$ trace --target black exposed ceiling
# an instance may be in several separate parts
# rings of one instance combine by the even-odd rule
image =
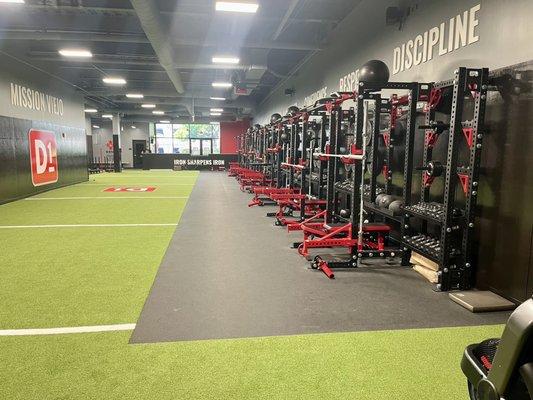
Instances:
[[[209,114],[209,107],[224,107],[228,118],[243,117],[308,56],[324,48],[331,32],[361,0],[257,0],[260,6],[256,14],[215,12],[215,0],[145,0],[153,3],[167,44],[171,47],[174,56],[172,67],[178,74],[184,87],[184,93],[177,92],[145,32],[136,11],[129,0],[28,0],[22,5],[0,4],[0,50],[65,79],[83,90],[88,104],[106,112],[119,111],[128,116],[151,114],[139,107],[142,102],[155,103],[171,117]],[[212,64],[211,57],[216,54],[239,55],[242,67],[236,69],[221,68]],[[64,59],[56,51],[66,47],[87,48],[93,53],[93,58],[85,60]],[[235,95],[232,90],[213,89],[211,83],[218,80],[230,81],[249,90],[249,95]],[[119,88],[106,86],[101,80],[105,75],[118,75],[128,80],[127,86]],[[126,99],[125,92],[140,92],[146,95],[142,100]],[[222,103],[210,100],[210,96],[223,96],[229,100]]]

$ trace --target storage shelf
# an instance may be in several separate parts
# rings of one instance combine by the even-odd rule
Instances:
[[[418,204],[403,207],[403,211],[407,214],[437,224],[441,224],[443,221],[444,213],[443,206],[438,203],[416,203]],[[432,207],[436,211],[430,211]]]
[[[430,222],[437,224],[442,224],[445,222],[444,219],[445,213],[443,205],[439,203],[432,202],[430,203],[418,203],[414,205],[408,206],[404,206],[403,209],[404,213],[424,220]],[[463,216],[459,213],[452,218],[453,224],[459,224],[463,221]]]
[[[404,237],[403,243],[405,247],[407,247],[414,251],[431,260],[438,263],[440,262],[440,250],[435,250],[426,245],[423,245],[416,241],[416,237]],[[433,239],[431,243],[433,244],[437,244],[438,240],[432,238],[426,237],[429,239]],[[418,237],[425,236],[423,235],[418,235]]]
[[[374,204],[368,201],[364,201],[364,206],[366,210],[385,217],[399,223],[402,223],[402,217],[400,216],[395,216],[391,210],[378,207]]]

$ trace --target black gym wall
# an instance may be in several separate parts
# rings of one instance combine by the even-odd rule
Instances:
[[[295,104],[302,106],[337,90],[355,90],[357,86],[357,69],[369,59],[381,59],[387,63],[391,71],[391,81],[436,81],[450,78],[457,66],[488,67],[492,70],[509,67],[512,74],[522,77],[533,70],[533,47],[530,42],[533,32],[533,0],[467,0],[383,1],[363,0],[340,25],[323,51],[318,52],[290,79],[281,83],[267,100],[258,106],[254,122],[265,123],[273,112],[284,113],[288,106]],[[533,229],[533,211],[529,201],[533,193],[532,171],[527,167],[533,148],[531,141],[532,94],[524,94],[504,100],[499,93],[490,93],[486,120],[488,128],[482,160],[482,179],[478,204],[481,215],[477,229],[479,248],[478,254],[477,287],[489,288],[511,299],[522,301],[533,293],[532,241]],[[394,50],[434,28],[439,28],[439,35],[432,59],[394,74]],[[465,46],[448,51],[450,20],[458,16],[473,28],[464,37]],[[412,6],[410,13],[402,24],[385,25],[386,8],[401,4]],[[434,159],[446,159],[442,148],[434,150]],[[288,87],[295,90],[291,98],[283,93]],[[421,154],[423,142],[419,140],[415,153]],[[395,160],[400,166],[404,159]]]
[[[0,204],[57,187],[87,180],[87,141],[85,133],[85,121],[82,96],[71,87],[45,73],[35,69],[2,54],[0,60]],[[57,144],[58,174],[57,182],[35,187],[31,176],[28,133],[32,129],[53,132]],[[22,86],[25,90],[25,98],[22,102]],[[28,100],[30,92],[33,100]]]

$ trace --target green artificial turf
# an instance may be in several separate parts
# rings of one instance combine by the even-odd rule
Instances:
[[[14,229],[0,229],[0,305],[0,329],[33,328],[128,323],[135,323],[175,227],[163,226],[159,227],[105,227]],[[197,173],[152,171],[140,173],[102,174],[91,176],[90,182],[46,192],[35,197],[89,197],[106,196],[114,199],[93,199],[32,201],[22,200],[0,206],[0,225],[84,224],[177,223],[196,180]],[[114,200],[133,195],[129,193],[103,193],[110,180],[109,186],[135,186],[150,185],[158,188],[153,192],[136,194],[140,199]],[[143,199],[154,196],[180,196],[186,199]],[[187,181],[187,186],[175,185]]]
[[[119,332],[42,336],[0,337],[0,399],[55,399],[344,399],[371,400],[388,399],[467,399],[466,385],[459,366],[463,349],[467,344],[500,335],[503,326],[470,327],[328,334],[151,344],[128,344],[131,332]],[[135,323],[174,229],[174,226],[142,227],[0,229],[0,329],[37,328],[126,323]],[[178,223],[187,199],[156,199],[165,196],[189,197],[197,176],[196,172],[128,171],[121,174],[102,174],[91,176],[90,182],[42,193],[36,197],[100,197],[95,199],[20,201],[0,206],[0,225],[155,223]],[[102,191],[109,186],[157,186],[153,193],[107,193]]]
[[[156,172],[148,172],[144,174],[123,172],[122,174],[98,174],[91,177],[89,182],[62,188],[47,192],[34,197],[30,200],[22,200],[6,204],[0,207],[0,225],[31,225],[54,224],[105,224],[164,223],[176,223],[179,218],[197,177],[197,173],[185,172],[174,172],[170,173]],[[142,187],[153,186],[157,188],[154,192],[133,193],[115,193],[103,192],[107,187]],[[64,199],[41,201],[31,200],[37,198],[59,198]],[[85,199],[81,197],[105,197],[109,199]],[[78,197],[79,199],[64,200],[65,197]],[[156,198],[169,196],[186,198]],[[122,200],[128,197],[136,197],[126,201]]]
[[[3,361],[0,370],[0,399],[162,399],[318,399],[397,400],[404,399],[459,400],[468,398],[465,381],[459,365],[463,349],[467,344],[501,334],[501,326],[471,327],[308,335],[264,338],[201,341],[139,345],[127,345],[129,332],[31,337],[0,337],[0,351]]]
[[[121,228],[83,228],[33,229],[0,231],[1,247],[9,250],[0,253],[0,277],[2,288],[0,292],[0,329],[34,328],[125,323],[135,323],[173,231],[175,227],[125,227]]]

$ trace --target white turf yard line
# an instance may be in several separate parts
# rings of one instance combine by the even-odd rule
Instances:
[[[109,180],[126,178],[141,179],[151,179],[155,178],[176,179],[196,179],[196,175],[192,176],[182,176],[160,175],[149,175],[145,176],[143,175],[139,176],[127,175],[106,175],[106,176],[101,178],[103,179],[113,178]]]
[[[77,197],[32,197],[23,199],[26,201],[53,200],[77,200],[100,199],[122,200],[131,199],[144,199],[148,200],[155,199],[186,199],[189,197],[183,196],[132,196],[116,197],[106,196],[84,197],[79,196]]]
[[[91,227],[152,227],[173,226],[177,226],[177,223],[141,224],[140,224],[76,224],[50,225],[0,225],[0,229],[15,229],[38,228],[68,228]]]
[[[127,331],[135,329],[136,324],[131,324],[102,325],[92,326],[67,327],[57,328],[27,329],[20,329],[0,330],[0,336],[19,336],[42,335],[72,334],[77,333],[92,333],[99,332],[122,331]]]

